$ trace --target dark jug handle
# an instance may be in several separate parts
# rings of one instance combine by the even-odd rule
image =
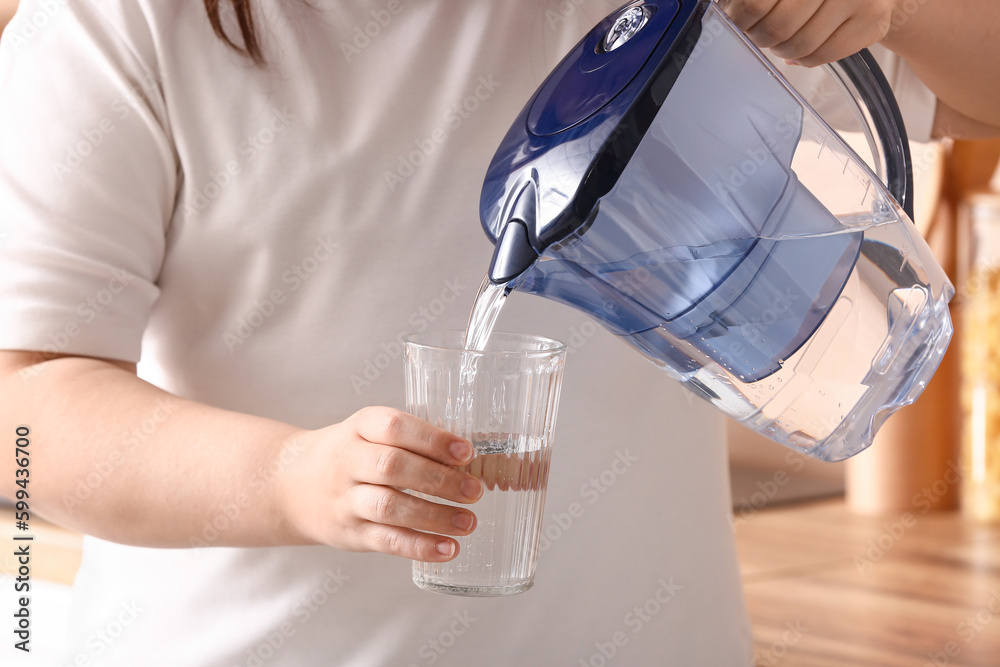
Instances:
[[[907,215],[913,221],[913,177],[911,156],[905,128],[899,106],[886,78],[874,57],[866,48],[857,53],[832,64],[842,73],[864,102],[874,130],[881,143],[882,155],[875,158],[882,160],[887,188]]]

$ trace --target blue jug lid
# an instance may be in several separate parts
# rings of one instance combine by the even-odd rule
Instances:
[[[496,244],[515,213],[528,234],[516,233],[504,245],[504,252],[524,261],[508,262],[511,268],[541,254],[548,246],[587,226],[600,199],[610,191],[633,154],[680,73],[701,32],[700,18],[711,3],[707,0],[634,0],[600,23],[565,57],[524,107],[499,146],[486,175],[480,201],[480,219],[489,238]],[[530,182],[536,197],[529,206],[521,194]]]
[[[550,136],[563,131],[591,117],[619,94],[637,76],[682,8],[677,0],[664,0],[654,3],[634,3],[617,14],[606,19],[587,35],[551,74],[534,99],[527,120],[527,129],[537,136]]]

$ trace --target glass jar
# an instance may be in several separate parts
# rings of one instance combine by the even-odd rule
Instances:
[[[962,503],[963,513],[977,521],[1000,522],[1000,193],[981,193],[967,198],[963,247],[965,277],[961,282],[959,294],[962,311],[960,333],[963,424],[962,430],[963,484]]]

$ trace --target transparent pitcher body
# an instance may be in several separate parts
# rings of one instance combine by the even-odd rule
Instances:
[[[699,35],[651,124],[613,187],[599,199],[586,225],[545,248],[533,265],[511,283],[514,289],[540,294],[586,311],[689,388],[739,422],[772,439],[817,458],[839,461],[866,448],[889,413],[915,400],[934,372],[953,333],[947,305],[954,289],[915,227],[875,174],[788,84],[713,2],[703,13]]]

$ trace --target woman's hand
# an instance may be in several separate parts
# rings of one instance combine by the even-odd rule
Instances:
[[[892,23],[898,0],[720,0],[720,4],[736,25],[742,29],[758,47],[771,49],[776,56],[807,67],[817,66],[844,58],[883,39],[887,34]]]
[[[471,443],[406,413],[382,406],[362,409],[340,424],[314,431],[301,431],[286,442],[275,465],[283,471],[279,474],[279,498],[285,509],[284,516],[304,543],[324,544],[350,551],[377,551],[416,560],[444,562],[458,554],[458,542],[444,535],[466,536],[474,530],[477,520],[471,511],[421,499],[403,490],[416,491],[459,503],[474,503],[484,492],[480,481],[455,467],[468,464],[474,455]]]

